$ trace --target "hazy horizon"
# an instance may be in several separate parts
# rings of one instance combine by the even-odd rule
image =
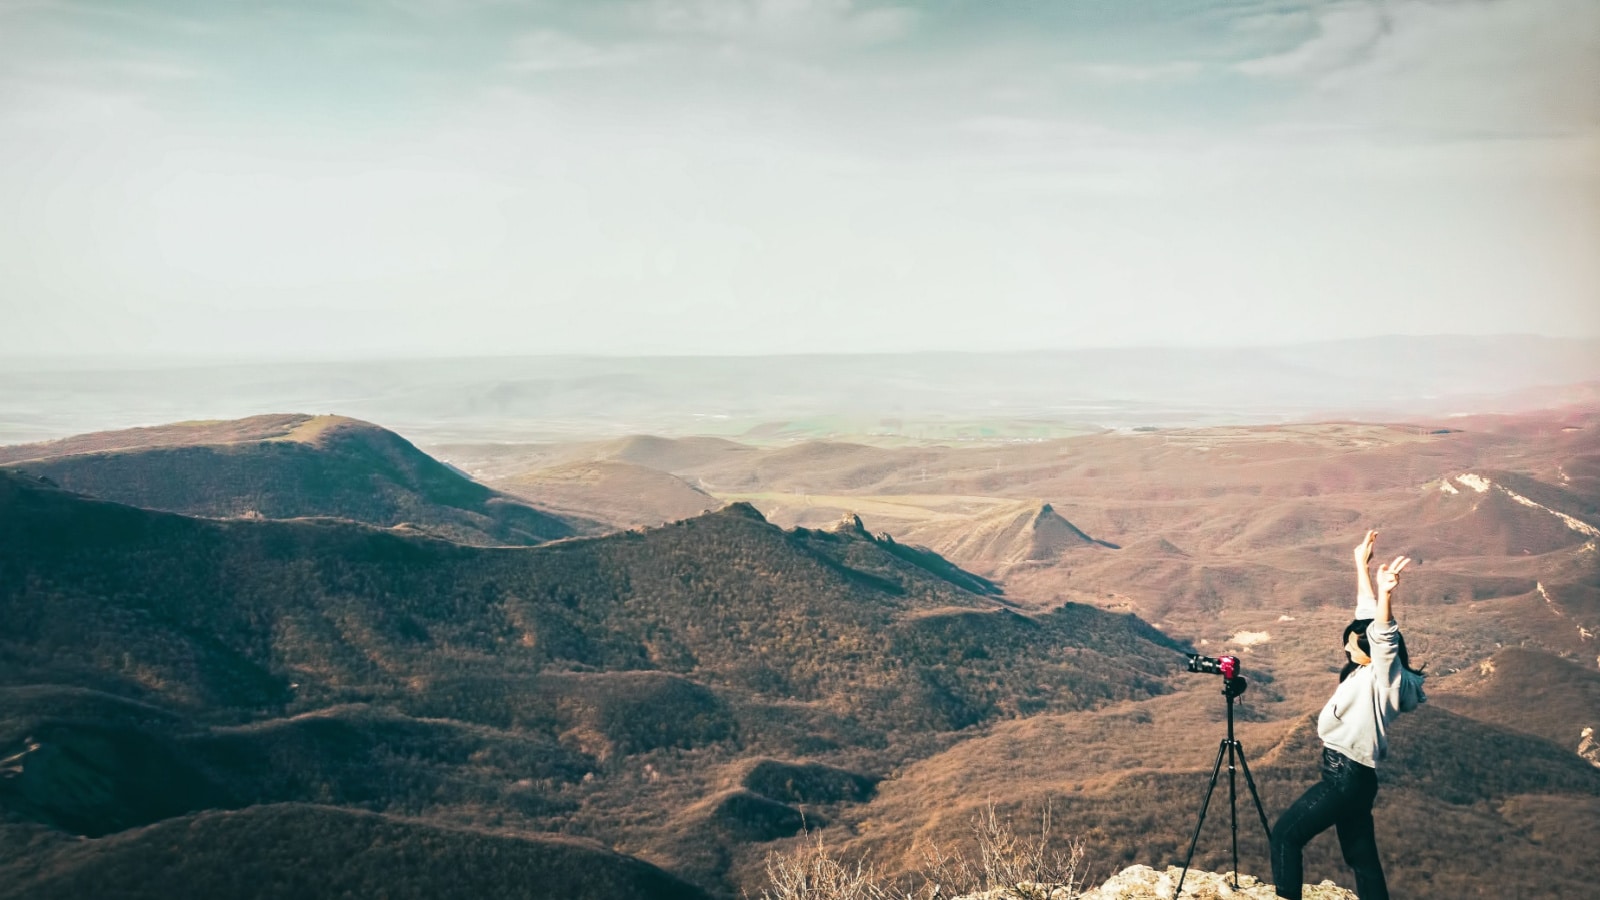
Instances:
[[[1401,2],[1198,0],[1162,5],[938,2],[913,6],[850,0],[618,0],[594,3],[296,3],[221,7],[189,0],[43,0],[0,5],[0,199],[13,213],[0,223],[0,356],[153,355],[317,359],[551,355],[752,355],[1103,347],[1268,345],[1391,334],[1600,334],[1600,6],[1580,0]]]
[[[144,365],[0,363],[0,444],[49,439],[93,431],[195,419],[230,419],[262,413],[334,413],[366,419],[418,440],[563,440],[633,434],[750,436],[791,440],[872,436],[937,440],[949,437],[1038,438],[1110,427],[1284,423],[1333,416],[1388,421],[1592,403],[1600,396],[1600,339],[1465,336],[1420,338],[1395,337],[1239,348],[1108,348],[1002,353],[823,354],[799,356],[528,356],[181,362],[150,357]]]
[[[742,351],[732,347],[713,352],[677,352],[637,353],[618,350],[585,352],[411,352],[397,351],[360,353],[330,351],[318,354],[203,352],[136,351],[101,353],[65,351],[10,354],[0,358],[0,365],[40,363],[73,366],[84,364],[101,369],[290,364],[356,364],[417,361],[446,362],[541,360],[637,360],[752,359],[951,356],[1044,355],[1105,351],[1232,351],[1277,350],[1383,341],[1473,341],[1489,343],[1527,339],[1600,346],[1600,335],[1547,335],[1530,332],[1476,333],[1437,332],[1417,334],[1377,333],[1355,337],[1243,343],[1166,342],[1023,346],[1004,350],[965,349],[949,345],[882,351],[838,350],[804,350],[789,352]]]

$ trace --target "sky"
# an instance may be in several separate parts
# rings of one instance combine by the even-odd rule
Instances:
[[[1387,334],[1600,334],[1600,4],[1590,0],[950,0],[911,4],[823,0],[302,0],[220,3],[215,0],[0,0],[0,355],[301,358],[537,354],[744,354],[1288,343]]]

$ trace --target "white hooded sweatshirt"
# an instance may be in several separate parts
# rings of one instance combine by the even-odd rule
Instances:
[[[1392,620],[1385,623],[1373,622],[1366,629],[1372,662],[1356,669],[1341,683],[1319,715],[1318,734],[1326,746],[1365,766],[1375,768],[1376,762],[1386,757],[1388,746],[1387,727],[1399,713],[1411,711],[1427,700],[1423,691],[1423,676],[1402,666],[1398,657],[1399,626]]]

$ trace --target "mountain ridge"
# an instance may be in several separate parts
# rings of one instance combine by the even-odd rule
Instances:
[[[278,898],[329,898],[378,895],[397,898],[475,898],[524,892],[530,887],[574,900],[704,900],[707,894],[643,860],[618,854],[597,844],[557,835],[519,837],[413,821],[367,812],[303,804],[281,804],[230,811],[210,810],[172,819],[101,840],[53,844],[36,851],[43,858],[22,872],[12,867],[0,897],[61,898],[101,895],[108,884],[117,885],[117,897],[158,899],[178,891],[195,896]]]
[[[0,462],[76,491],[135,506],[208,517],[341,518],[388,527],[407,526],[453,540],[479,544],[534,544],[578,534],[571,524],[516,499],[474,482],[424,453],[397,434],[370,423],[339,416],[267,415],[248,419],[97,433],[50,443],[0,449]]]
[[[114,832],[180,811],[133,792],[153,769],[194,787],[182,805],[316,801],[454,810],[475,820],[499,817],[533,831],[584,827],[646,849],[703,885],[722,883],[726,856],[804,816],[821,822],[854,795],[816,803],[742,798],[695,808],[698,798],[730,791],[752,757],[831,765],[871,778],[976,726],[1037,711],[1078,709],[1166,693],[1171,640],[1135,619],[1072,604],[1030,615],[1001,611],[994,598],[965,590],[920,554],[904,555],[888,540],[775,527],[745,503],[661,527],[527,547],[475,547],[348,522],[203,519],[130,507],[48,486],[34,476],[0,472],[0,613],[12,627],[0,637],[0,682],[71,700],[80,716],[0,716],[0,756],[21,770],[0,793],[0,809],[85,832]],[[663,818],[646,826],[611,823],[615,803],[655,796]],[[80,781],[106,786],[68,796],[49,787]],[[645,762],[671,775],[657,782],[639,774]]]

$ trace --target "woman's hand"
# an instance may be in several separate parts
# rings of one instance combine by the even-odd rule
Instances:
[[[1364,568],[1369,565],[1373,554],[1377,530],[1369,530],[1362,541],[1354,550],[1354,556],[1356,564]]]
[[[1400,572],[1412,561],[1409,557],[1397,556],[1392,563],[1380,564],[1377,570],[1377,585],[1380,595],[1387,595],[1398,585]]]
[[[1400,573],[1411,561],[1408,557],[1398,556],[1389,564],[1380,564],[1377,570],[1377,579],[1378,588],[1376,621],[1385,624],[1393,621],[1391,598],[1391,592],[1398,585]]]
[[[1355,566],[1357,574],[1357,605],[1358,613],[1364,605],[1373,602],[1374,596],[1368,568],[1372,556],[1377,534],[1377,530],[1368,530],[1363,540],[1353,551]]]

